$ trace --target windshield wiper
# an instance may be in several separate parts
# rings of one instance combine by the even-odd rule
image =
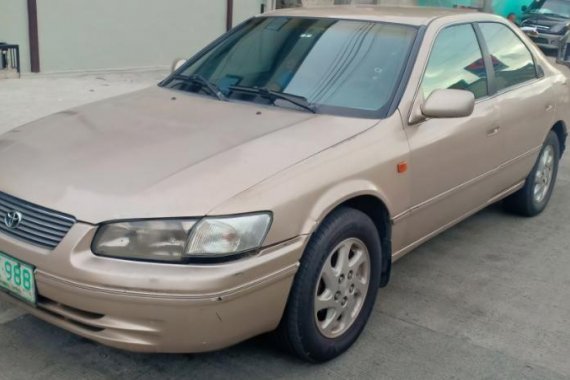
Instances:
[[[317,113],[317,112],[314,106],[308,102],[306,98],[302,96],[270,90],[266,88],[251,87],[235,86],[230,86],[229,89],[233,92],[239,92],[252,95],[256,95],[262,98],[270,100],[273,104],[277,100],[283,100],[295,105],[308,111],[312,113]]]
[[[219,87],[214,83],[205,78],[199,74],[194,74],[189,76],[185,75],[178,74],[173,77],[173,79],[177,79],[186,82],[190,82],[201,85],[202,87],[207,89],[211,94],[217,98],[222,101],[228,100]]]
[[[541,13],[537,13],[537,14],[548,17],[561,18],[568,18],[568,16],[565,16],[557,13],[547,12],[542,13],[541,11]]]
[[[529,13],[535,15],[539,15],[549,17],[553,17],[566,19],[570,18],[570,15],[553,12],[544,10],[545,9],[537,8],[539,9],[534,9],[529,11]]]
[[[547,13],[544,15],[551,17],[553,17],[563,19],[569,19],[570,17],[570,15],[555,13]]]

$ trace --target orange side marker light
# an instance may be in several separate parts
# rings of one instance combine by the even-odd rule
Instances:
[[[401,174],[407,172],[408,168],[408,163],[404,161],[397,163],[397,172]]]

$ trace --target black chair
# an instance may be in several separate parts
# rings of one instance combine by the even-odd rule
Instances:
[[[0,70],[15,69],[17,70],[19,76],[21,76],[21,67],[20,58],[19,45],[15,44],[9,44],[4,42],[0,42]]]

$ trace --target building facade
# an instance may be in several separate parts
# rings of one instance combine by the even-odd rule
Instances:
[[[187,57],[226,31],[229,26],[237,24],[271,6],[272,1],[260,0],[171,0],[165,1],[145,0],[0,0],[0,42],[19,44],[23,71],[59,72],[122,69],[138,69],[168,67],[175,57]]]
[[[508,3],[520,9],[519,3],[531,0],[510,0],[171,0],[165,1],[145,0],[0,0],[0,42],[18,44],[20,48],[22,68],[23,72],[57,72],[165,68],[177,57],[188,57],[235,25],[261,12],[277,8],[305,6],[342,4],[393,4],[404,5],[475,6],[482,7],[490,3],[501,5]]]

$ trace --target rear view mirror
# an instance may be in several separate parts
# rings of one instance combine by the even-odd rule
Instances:
[[[421,107],[422,114],[426,117],[431,118],[455,118],[468,117],[473,113],[475,104],[475,98],[473,93],[465,90],[443,89],[445,90],[437,90],[432,93]]]
[[[172,65],[171,67],[171,71],[172,73],[179,69],[182,65],[183,66],[187,61],[188,60],[179,58],[174,60]]]

